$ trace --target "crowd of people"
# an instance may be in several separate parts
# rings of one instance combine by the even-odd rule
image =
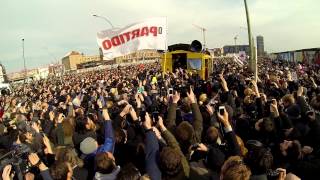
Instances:
[[[12,93],[2,92],[0,115],[1,119],[0,130],[0,166],[2,173],[2,180],[16,179],[71,180],[141,180],[145,179],[160,180],[182,180],[186,179],[197,180],[222,180],[317,179],[320,168],[320,87],[320,67],[312,65],[300,65],[262,59],[259,62],[259,75],[256,81],[246,67],[230,61],[216,61],[212,74],[208,80],[201,80],[197,74],[180,68],[170,72],[162,73],[159,63],[122,67],[108,70],[66,75],[62,77],[36,81],[15,87]]]

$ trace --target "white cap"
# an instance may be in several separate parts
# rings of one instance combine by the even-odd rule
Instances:
[[[82,153],[87,155],[92,153],[96,151],[98,147],[98,144],[96,140],[91,137],[88,137],[84,139],[80,144],[80,149]]]

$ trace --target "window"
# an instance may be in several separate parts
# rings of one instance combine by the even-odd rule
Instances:
[[[201,70],[201,59],[187,59],[187,61],[188,69],[197,70]]]

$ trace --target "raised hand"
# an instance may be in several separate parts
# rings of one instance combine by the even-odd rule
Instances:
[[[107,109],[105,107],[102,111],[102,115],[104,119],[104,120],[108,121],[111,120]]]
[[[32,122],[31,128],[32,127],[38,134],[40,131],[40,124],[36,123],[37,122]]]
[[[25,179],[26,180],[34,180],[35,179],[35,175],[33,173],[29,172],[28,173],[24,175]]]
[[[141,108],[142,103],[141,102],[139,95],[140,94],[136,94],[135,97],[136,102],[137,104],[137,108]]]
[[[191,87],[190,88],[190,92],[187,92],[187,95],[192,104],[195,103],[196,103],[196,98],[194,93]]]
[[[142,103],[144,100],[144,96],[142,94],[138,94],[139,97]]]
[[[155,133],[157,138],[160,139],[162,138],[160,131],[155,127],[152,127],[153,132]]]
[[[117,103],[119,105],[127,104],[129,103],[125,100],[122,100]]]
[[[144,128],[147,129],[147,130],[152,128],[152,121],[148,113],[146,111],[145,117],[145,121],[143,123]]]
[[[254,88],[254,92],[255,91],[257,97],[260,97],[260,94],[258,89],[257,82],[254,80],[251,81],[251,82]]]
[[[301,86],[298,88],[297,95],[298,97],[302,96],[304,89],[305,88]]]
[[[202,143],[201,142],[198,146],[197,150],[207,152],[208,151],[208,147]]]
[[[287,77],[288,81],[292,81],[292,75],[290,71],[288,71]]]
[[[309,146],[304,146],[302,149],[302,153],[306,155],[307,154],[311,154],[313,152],[313,148]]]
[[[176,91],[172,98],[174,104],[175,103],[176,104],[180,99],[180,93],[179,93]]]
[[[148,96],[148,95],[147,91],[143,91],[142,93],[144,96]]]
[[[166,130],[166,128],[163,122],[163,120],[161,116],[159,116],[158,119],[159,119],[157,124],[160,129],[162,132]]]
[[[207,104],[206,107],[207,112],[210,114],[211,117],[214,113],[214,108],[209,104]]]
[[[44,135],[43,138],[43,142],[46,148],[45,149],[45,153],[48,154],[53,154],[53,151],[51,146],[50,141],[47,136]]]
[[[59,113],[57,120],[58,123],[62,123],[64,119],[64,117],[63,113]]]
[[[6,165],[3,170],[2,175],[2,179],[5,180],[10,180],[11,178],[10,177],[12,166],[10,165]]]
[[[51,121],[53,121],[55,116],[54,112],[52,111],[49,112],[49,117]]]
[[[38,166],[39,170],[42,171],[46,170],[48,169],[44,163],[42,163],[40,159],[36,153],[31,153],[28,157],[30,164],[34,166]]]
[[[229,91],[227,83],[224,77],[223,78],[223,74],[219,74],[220,80],[221,80],[221,84],[224,90],[224,91],[228,92]]]
[[[275,169],[279,172],[278,180],[285,180],[286,178],[286,169],[279,168]]]
[[[98,99],[97,102],[97,104],[100,109],[103,108],[103,107],[102,103],[100,99]]]
[[[221,115],[218,111],[217,115],[220,122],[226,127],[231,126],[229,122],[229,118],[228,113],[226,110],[226,108],[223,115]]]
[[[140,120],[139,119],[136,112],[134,108],[132,107],[130,111],[130,114],[133,120],[134,121]]]
[[[29,161],[31,164],[31,165],[35,166],[37,164],[39,164],[37,163],[41,160],[40,159],[36,153],[31,153],[28,157]]]
[[[276,100],[274,99],[272,99],[272,103],[270,105],[270,112],[274,113],[275,117],[279,117],[278,104]]]

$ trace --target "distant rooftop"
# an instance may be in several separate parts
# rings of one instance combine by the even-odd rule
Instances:
[[[73,55],[80,55],[81,53],[76,51],[72,51],[68,53],[63,57],[67,57]]]
[[[289,51],[275,52],[273,54],[287,53],[291,52],[295,52],[310,51],[320,51],[320,47],[318,48],[309,48],[305,49],[293,50]]]

